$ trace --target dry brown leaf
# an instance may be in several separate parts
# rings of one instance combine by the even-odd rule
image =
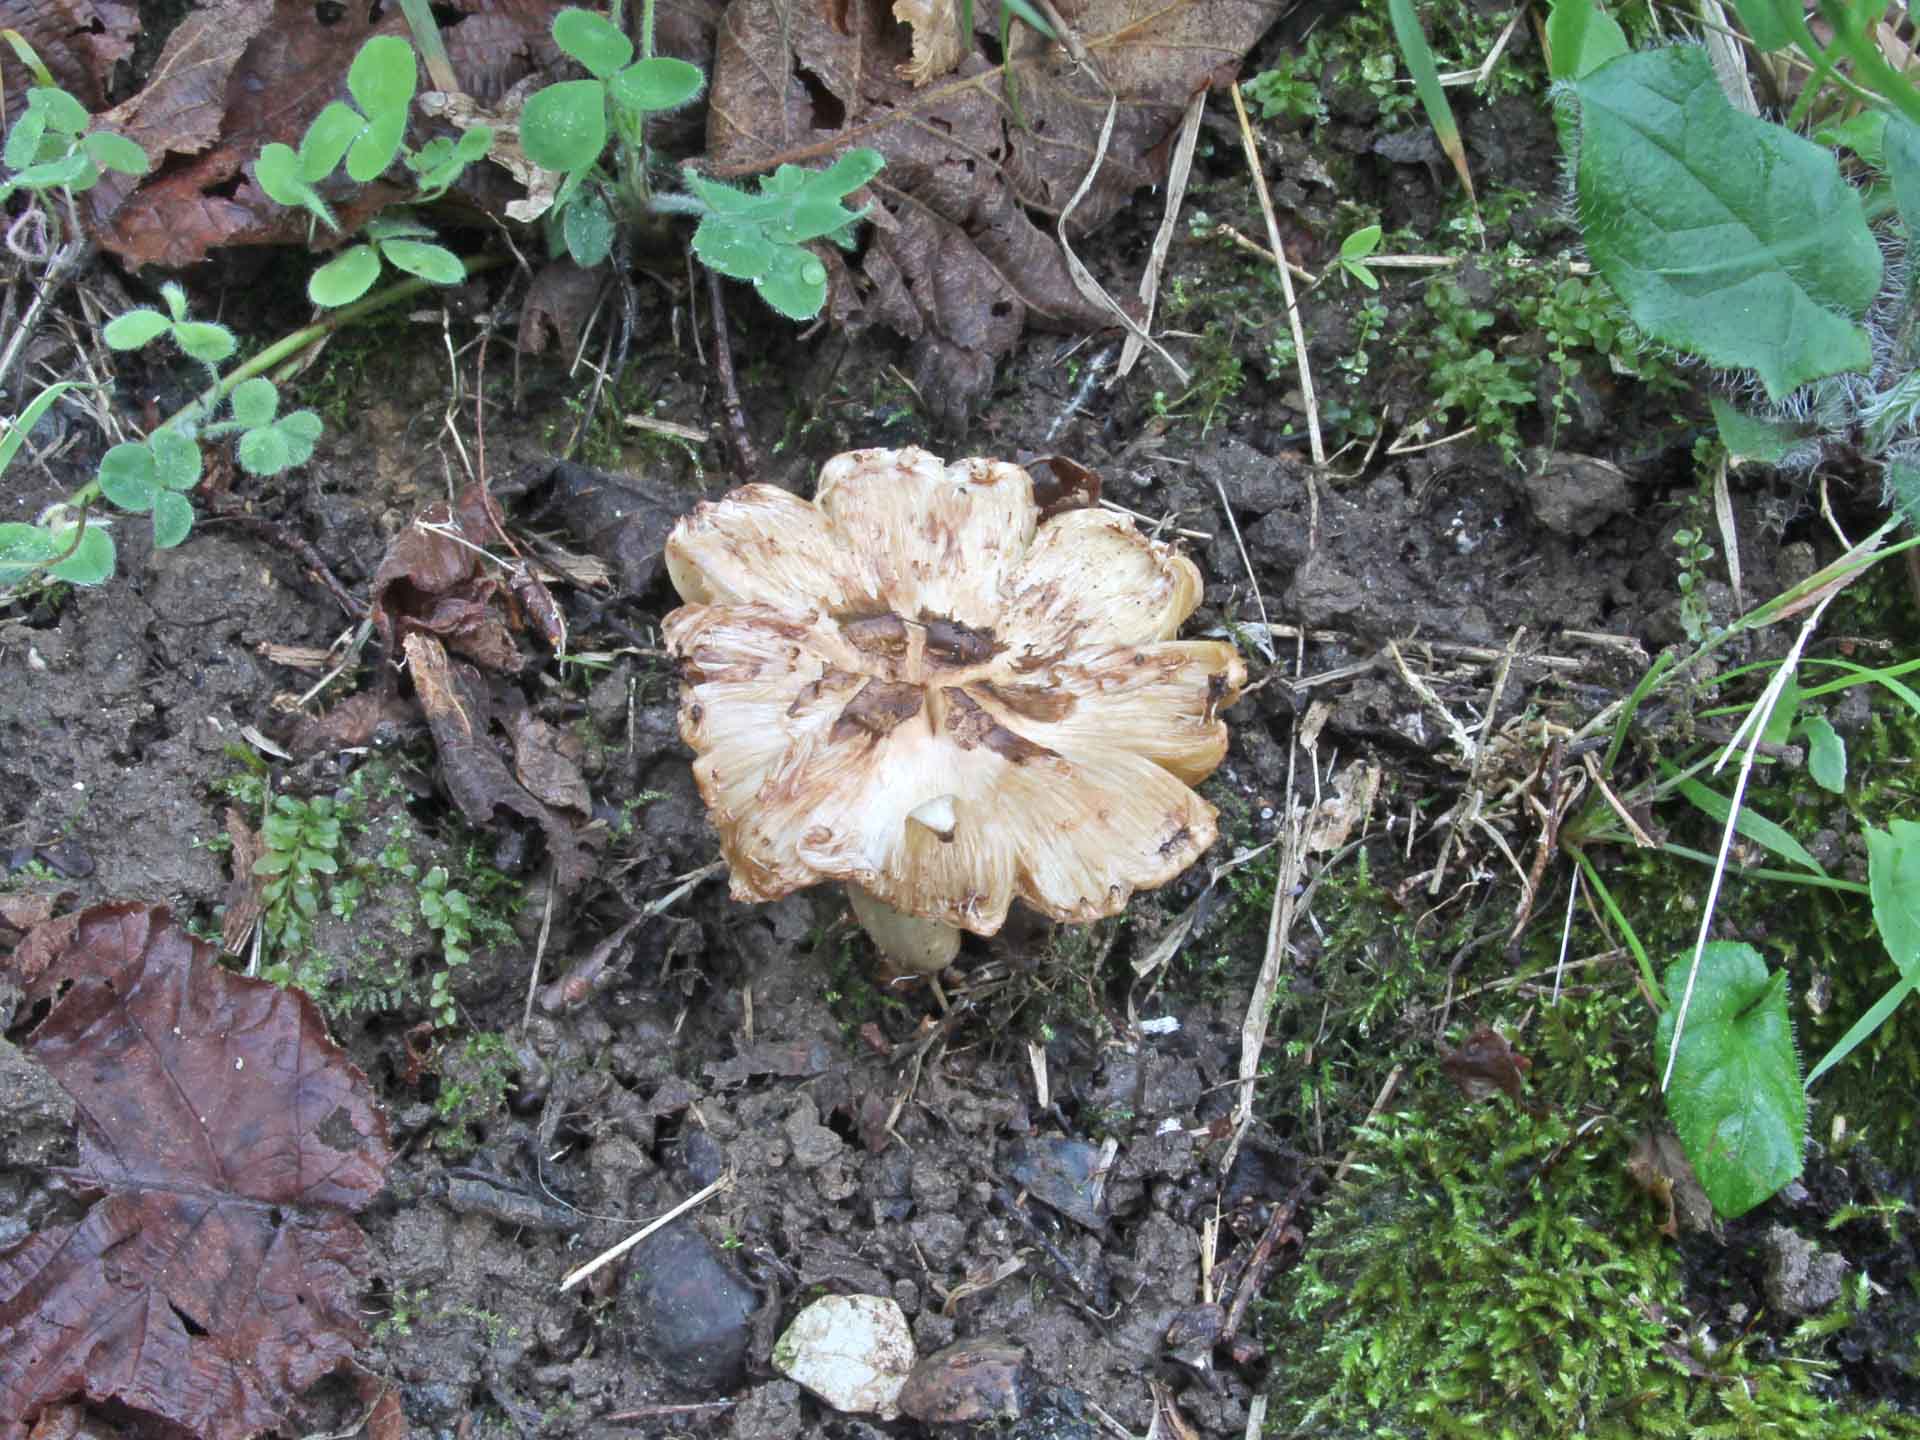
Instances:
[[[898,71],[917,88],[950,72],[958,66],[966,51],[959,34],[959,17],[955,0],[893,0],[894,17],[912,28],[912,59]]]
[[[1458,1049],[1444,1054],[1441,1059],[1443,1069],[1471,1101],[1488,1100],[1495,1092],[1503,1092],[1521,1106],[1536,1114],[1543,1112],[1526,1099],[1524,1077],[1531,1064],[1529,1058],[1512,1050],[1506,1038],[1492,1027],[1482,1026],[1469,1035]]]
[[[105,247],[135,265],[189,266],[218,245],[307,244],[313,227],[305,211],[277,205],[250,178],[259,151],[270,142],[297,145],[309,122],[331,100],[345,98],[346,71],[365,40],[380,34],[407,35],[407,25],[395,6],[377,24],[369,21],[370,6],[350,6],[330,24],[309,0],[219,0],[187,17],[169,39],[145,89],[101,118],[143,146],[155,168],[144,180],[109,175],[87,195],[88,214]],[[484,101],[556,58],[549,36],[551,19],[564,0],[469,0],[466,17],[443,24],[448,52],[463,87]],[[322,187],[347,237],[372,215],[407,195],[405,187],[378,182],[360,187],[338,178]],[[340,240],[323,229],[311,238],[324,248]]]
[[[415,691],[428,722],[449,794],[470,824],[492,828],[497,810],[503,809],[539,825],[547,840],[557,882],[564,891],[577,887],[592,871],[592,859],[571,822],[518,784],[490,734],[490,709],[483,680],[471,666],[453,664],[440,640],[420,630],[406,637],[404,648]]]
[[[133,42],[140,29],[138,5],[111,0],[0,0],[0,28],[13,29],[33,48],[56,82],[94,113],[105,106],[114,65],[132,55]],[[9,122],[25,103],[26,89],[35,82],[8,46],[0,45],[0,82],[4,87]]]
[[[1287,6],[1287,0],[1082,0],[1058,5],[1091,63],[1082,66],[1032,28],[1013,25],[1008,68],[989,64],[977,45],[951,73],[918,88],[899,71],[913,63],[912,38],[884,0],[852,0],[832,6],[792,6],[781,0],[734,0],[723,17],[716,47],[709,117],[710,162],[715,174],[736,177],[787,163],[818,166],[849,145],[872,146],[888,159],[872,190],[879,203],[862,266],[871,293],[855,296],[840,286],[829,302],[842,324],[885,323],[914,341],[914,379],[937,414],[956,422],[985,399],[994,367],[1029,322],[1061,330],[1102,327],[1112,318],[1076,290],[1055,236],[1031,217],[1057,218],[1088,171],[1112,94],[1119,104],[1105,162],[1074,214],[1073,233],[1092,230],[1165,172],[1166,147],[1192,95],[1227,74]],[[976,6],[978,34],[992,34],[997,13]],[[1009,71],[1020,119],[1006,92]]]
[[[247,950],[254,928],[264,911],[263,893],[267,878],[255,873],[255,864],[265,853],[264,841],[238,809],[229,807],[224,817],[225,829],[231,845],[230,858],[231,872],[222,927],[222,947],[227,954],[242,955]]]
[[[1722,1227],[1677,1135],[1660,1129],[1637,1138],[1625,1164],[1629,1178],[1663,1207],[1665,1214],[1659,1230],[1677,1240],[1683,1231],[1719,1235]]]
[[[525,659],[512,637],[499,568],[481,550],[494,539],[493,528],[482,511],[473,527],[456,518],[445,502],[435,502],[392,540],[370,587],[372,621],[388,654],[397,654],[402,641],[414,632],[437,636],[456,652],[498,673],[518,673]]]
[[[31,998],[52,1005],[23,1048],[74,1098],[79,1128],[78,1179],[103,1196],[76,1225],[49,1225],[0,1255],[0,1440],[22,1440],[40,1413],[76,1395],[124,1407],[152,1430],[238,1440],[278,1424],[295,1395],[350,1359],[363,1339],[354,1294],[367,1268],[365,1239],[351,1217],[381,1191],[392,1152],[365,1078],[330,1040],[313,1002],[300,992],[230,974],[158,906],[120,902],[39,926],[12,961]]]

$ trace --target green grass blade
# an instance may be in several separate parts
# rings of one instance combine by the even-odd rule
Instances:
[[[1920,984],[1913,978],[1903,978],[1864,1014],[1848,1030],[1820,1060],[1808,1074],[1805,1084],[1809,1090],[1819,1077],[1843,1060],[1860,1044],[1870,1037]]]
[[[1741,835],[1791,863],[1802,865],[1817,875],[1825,875],[1824,867],[1783,827],[1748,807],[1742,807],[1735,822],[1735,829]],[[1725,797],[1698,781],[1684,780],[1677,787],[1680,793],[1706,815],[1724,826],[1732,810],[1731,804]]]
[[[1402,56],[1415,83],[1416,90],[1439,144],[1450,160],[1477,215],[1477,200],[1461,137],[1438,73],[1431,48],[1414,9],[1413,0],[1389,0],[1389,14]]]
[[[1643,984],[1652,1004],[1658,1009],[1663,1009],[1666,1003],[1664,995],[1648,956],[1636,933],[1589,858],[1582,851],[1572,852],[1586,879],[1598,896],[1611,921],[1622,935],[1638,966]]]
[[[4,473],[32,429],[36,426],[60,395],[75,387],[77,382],[61,381],[45,388],[27,405],[18,418],[10,423],[1,421],[6,427],[0,438],[0,473]]]

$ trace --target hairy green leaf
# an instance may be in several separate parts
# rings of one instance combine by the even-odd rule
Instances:
[[[543,88],[528,100],[521,114],[521,138],[523,151],[534,164],[551,171],[570,171],[585,168],[597,161],[608,140],[604,86],[597,80],[565,82]]]
[[[603,16],[577,8],[568,8],[555,15],[552,24],[552,34],[557,45],[598,79],[605,80],[633,60],[634,48],[628,37]]]
[[[46,572],[55,579],[74,585],[91,586],[103,584],[113,573],[116,561],[116,549],[106,524],[97,517],[90,516],[75,548],[75,527],[71,525],[54,528],[55,553],[67,556]]]
[[[397,113],[404,118],[417,87],[417,61],[412,45],[401,37],[388,35],[371,38],[361,48],[348,71],[348,90],[369,120],[377,121]]]
[[[705,85],[704,71],[689,62],[671,57],[655,57],[639,61],[614,75],[609,83],[609,90],[615,103],[634,113],[667,111],[681,107],[698,97]]]
[[[1672,47],[1625,55],[1572,82],[1579,104],[1576,186],[1581,225],[1591,258],[1647,334],[1724,367],[1753,369],[1776,401],[1806,381],[1868,366],[1867,335],[1858,321],[1880,286],[1881,259],[1856,191],[1841,175],[1834,154],[1784,129],[1734,110],[1723,94],[1703,49]]]
[[[1783,972],[1770,978],[1764,960],[1750,945],[1715,941],[1704,947],[1667,1099],[1667,1110],[1705,1191],[1720,1214],[1733,1219],[1756,1207],[1801,1172],[1805,1129],[1805,1101],[1787,1008]],[[1668,995],[1677,999],[1686,989],[1689,957],[1671,964],[1664,979]],[[1677,1004],[1662,1013],[1658,1029],[1658,1052],[1664,1056],[1672,1042]]]
[[[138,144],[115,132],[102,130],[89,133],[82,139],[82,144],[95,165],[102,169],[133,176],[145,175],[149,170],[150,164],[147,154]]]
[[[172,548],[183,542],[191,530],[194,517],[192,505],[184,495],[162,490],[156,495],[153,510],[154,545],[160,549]]]
[[[610,252],[615,230],[614,219],[603,197],[596,191],[589,191],[582,194],[562,211],[562,233],[568,253],[578,266],[590,268],[603,262]]]
[[[216,365],[232,356],[237,349],[238,342],[233,332],[221,325],[208,322],[183,321],[172,325],[172,339],[191,358],[207,365]]]
[[[251,428],[271,423],[277,413],[279,400],[277,389],[271,381],[263,377],[252,377],[237,385],[230,396],[230,404],[234,418],[244,427]]]
[[[154,459],[154,481],[163,491],[184,492],[192,489],[198,484],[203,472],[203,464],[199,445],[194,439],[178,430],[160,429],[149,436],[146,443]]]
[[[359,244],[347,249],[312,274],[308,286],[309,297],[315,305],[325,308],[335,308],[352,303],[366,293],[378,277],[380,266],[379,256],[371,245]]]
[[[440,245],[405,239],[384,241],[380,248],[385,258],[399,270],[440,285],[460,284],[466,277],[465,267],[457,255]]]
[[[119,508],[139,513],[149,512],[159,489],[155,457],[145,442],[126,442],[113,446],[102,458],[96,475],[102,495]]]

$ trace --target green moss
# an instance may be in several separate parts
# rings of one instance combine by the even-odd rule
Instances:
[[[1816,1392],[1817,1371],[1803,1354],[1758,1355],[1760,1344],[1698,1326],[1682,1304],[1680,1262],[1622,1176],[1627,1140],[1614,1124],[1577,1135],[1570,1107],[1536,1118],[1503,1101],[1470,1108],[1430,1086],[1421,1108],[1385,1116],[1360,1133],[1357,1164],[1314,1222],[1306,1260],[1280,1282],[1271,1317],[1276,1351],[1268,1434],[1379,1439],[1575,1436],[1873,1437],[1920,1434],[1920,1423],[1886,1411],[1844,1410]]]

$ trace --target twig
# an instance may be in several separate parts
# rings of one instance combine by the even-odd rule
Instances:
[[[651,1235],[719,1193],[730,1188],[734,1182],[734,1173],[730,1168],[725,1174],[651,1222],[632,1235],[596,1256],[564,1277],[559,1288],[563,1292],[570,1289],[602,1268],[623,1256]]]
[[[1308,351],[1291,274],[1285,262],[1285,249],[1280,236],[1272,201],[1240,89],[1236,82],[1231,89],[1245,154],[1256,184],[1256,188],[1282,288],[1295,347],[1297,367],[1307,413],[1311,451],[1316,472],[1324,469],[1327,463]]]
[[[733,452],[735,479],[742,484],[756,482],[762,473],[759,458],[752,442],[737,385],[720,277],[717,271],[707,270],[709,300],[715,347],[715,369],[720,382],[729,442]]]

